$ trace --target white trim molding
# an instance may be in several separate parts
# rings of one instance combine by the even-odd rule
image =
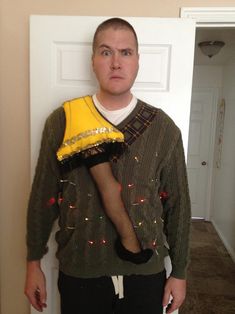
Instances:
[[[182,7],[180,13],[180,17],[183,18],[191,18],[196,20],[196,26],[199,27],[222,27],[235,26],[235,7]]]
[[[212,221],[211,221],[215,229],[224,245],[228,252],[234,262],[235,262],[235,251],[234,249],[227,240],[227,238],[223,233],[215,221],[212,218]]]

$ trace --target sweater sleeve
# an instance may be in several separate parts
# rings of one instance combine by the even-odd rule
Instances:
[[[181,134],[179,132],[179,136],[176,142],[176,144],[161,174],[162,178],[161,191],[164,196],[162,200],[164,209],[163,213],[164,225],[164,229],[169,247],[169,254],[171,259],[172,267],[171,277],[172,276],[176,278],[183,279],[186,277],[186,272],[189,256],[189,238],[191,215],[191,209],[188,185],[186,168]]]
[[[35,173],[28,205],[27,224],[27,237],[26,235],[28,253],[27,254],[27,260],[40,260],[47,251],[47,244],[52,228],[54,222],[58,216],[59,212],[58,203],[57,201],[60,188],[60,172],[58,163],[56,157],[56,138],[54,130],[56,119],[52,116],[47,119],[43,132],[40,151]],[[59,125],[56,127],[60,129]]]

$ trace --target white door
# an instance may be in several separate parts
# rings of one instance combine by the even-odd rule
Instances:
[[[49,113],[55,108],[61,105],[64,100],[92,93],[96,90],[96,83],[90,66],[91,52],[91,43],[94,31],[97,25],[108,17],[42,16],[32,16],[30,23],[30,41],[31,123],[31,167],[33,175],[39,149],[40,139],[44,122]],[[136,29],[140,45],[140,70],[133,91],[136,96],[154,105],[163,109],[171,116],[182,131],[185,151],[187,150],[189,121],[195,35],[195,24],[194,20],[146,18],[126,18]],[[59,314],[58,298],[56,294],[57,262],[54,256],[56,246],[52,236],[49,244],[50,252],[44,257],[42,265],[47,276],[48,306],[44,314]],[[37,313],[33,309],[32,313]]]
[[[216,92],[211,88],[199,88],[193,90],[192,95],[191,108],[190,123],[187,167],[189,183],[192,208],[192,217],[197,218],[207,218],[209,209],[209,203],[211,183],[212,169],[213,168],[211,155],[213,155],[213,148],[214,132],[213,128],[215,123],[216,105],[217,101]]]

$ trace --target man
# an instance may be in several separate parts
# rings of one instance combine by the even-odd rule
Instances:
[[[131,25],[122,19],[115,18],[103,22],[97,29],[94,37],[92,61],[93,69],[99,83],[99,89],[96,94],[83,100],[92,102],[101,114],[124,134],[127,148],[121,155],[111,161],[113,173],[122,186],[122,197],[141,247],[154,249],[154,254],[146,263],[136,264],[121,259],[114,248],[117,234],[113,225],[105,213],[96,186],[86,166],[72,167],[65,172],[55,157],[63,141],[68,121],[62,106],[49,116],[45,126],[37,168],[29,202],[27,243],[28,247],[28,260],[25,292],[31,304],[39,311],[43,311],[46,301],[45,277],[40,267],[40,260],[47,251],[46,244],[54,221],[58,216],[60,229],[56,235],[58,246],[57,256],[60,270],[58,283],[61,299],[61,314],[113,314],[131,313],[136,314],[159,314],[163,312],[163,306],[167,306],[167,313],[171,313],[181,305],[185,297],[186,289],[186,270],[188,258],[188,245],[190,218],[190,206],[183,149],[180,131],[164,112],[136,99],[130,92],[138,71],[139,61],[137,36]],[[172,271],[169,278],[165,278],[164,258],[169,252],[172,263]],[[78,122],[80,117],[74,117]],[[173,299],[170,304],[170,295]]]

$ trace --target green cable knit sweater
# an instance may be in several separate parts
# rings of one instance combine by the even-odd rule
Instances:
[[[41,148],[28,207],[27,232],[28,260],[40,260],[47,251],[47,242],[54,222],[58,217],[59,230],[56,234],[56,240],[58,244],[57,257],[59,261],[60,270],[70,276],[87,278],[103,276],[138,274],[153,274],[164,270],[164,257],[169,253],[172,263],[172,271],[171,275],[177,278],[185,278],[188,259],[188,250],[190,219],[190,204],[183,148],[180,131],[169,117],[161,110],[150,106],[138,99],[137,106],[129,116],[117,126],[124,134],[128,148],[122,156],[117,159],[113,159],[111,163],[114,174],[122,186],[122,196],[126,207],[132,220],[137,235],[143,247],[153,247],[156,252],[148,263],[139,265],[120,260],[114,250],[114,242],[117,236],[115,229],[103,210],[98,191],[87,169],[83,166],[63,172],[56,158],[56,153],[62,142],[66,123],[64,111],[62,107],[54,111],[49,117],[46,122],[42,138]]]

